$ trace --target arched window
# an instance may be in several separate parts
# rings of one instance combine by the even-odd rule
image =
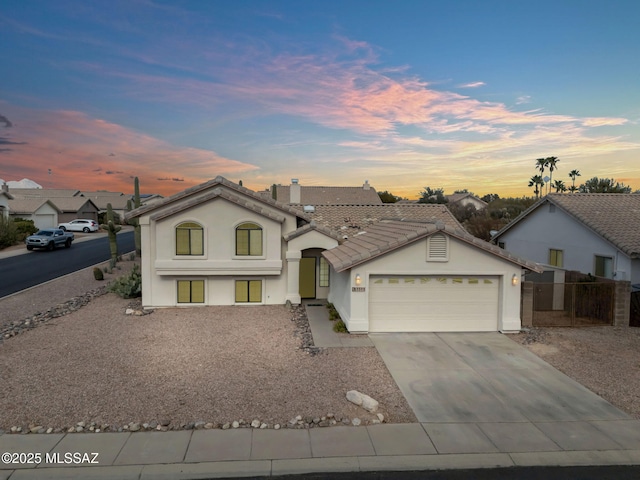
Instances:
[[[176,255],[204,255],[203,244],[203,230],[202,226],[194,222],[183,222],[176,227]]]
[[[262,229],[258,224],[248,222],[238,225],[236,228],[236,256],[263,256],[263,250]]]

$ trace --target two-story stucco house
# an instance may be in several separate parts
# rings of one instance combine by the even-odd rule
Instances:
[[[613,279],[630,281],[634,284],[640,284],[640,194],[577,194],[550,194],[540,200],[503,228],[493,238],[494,242],[515,255],[524,255],[539,263]]]
[[[137,218],[142,226],[142,302],[145,307],[164,307],[210,305],[299,304],[303,298],[327,298],[335,303],[351,332],[386,331],[489,331],[519,329],[520,279],[523,269],[537,269],[536,265],[515,257],[492,245],[466,234],[443,205],[409,205],[402,207],[380,205],[327,205],[307,209],[284,204],[217,176],[212,180],[128,213],[126,219]]]

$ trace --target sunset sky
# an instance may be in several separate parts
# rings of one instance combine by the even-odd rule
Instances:
[[[570,185],[569,171],[579,169],[581,182],[594,176],[610,177],[640,190],[640,2],[628,0],[478,1],[450,0],[344,1],[161,1],[157,0],[89,1],[0,1],[0,178],[8,181],[28,178],[46,187],[132,192],[133,176],[139,176],[142,192],[168,195],[221,175],[257,190],[298,177],[302,185],[360,185],[367,179],[375,188],[415,199],[423,187],[444,188],[446,193],[466,188],[478,194],[533,195],[527,186],[536,158],[554,156],[561,158],[554,176]]]

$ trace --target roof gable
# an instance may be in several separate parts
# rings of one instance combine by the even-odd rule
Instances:
[[[269,198],[264,197],[249,189],[229,181],[223,177],[219,176],[214,179],[199,185],[194,186],[173,195],[140,207],[124,215],[126,219],[136,218],[158,212],[152,215],[152,219],[160,219],[217,197],[221,197],[267,216],[281,218],[280,222],[284,222],[284,216],[271,213],[265,206],[269,206],[284,213],[296,216],[308,221],[312,220],[300,211]],[[165,215],[164,211],[171,212]]]
[[[537,272],[541,271],[540,267],[535,263],[511,254],[502,249],[469,234],[464,230],[445,225],[441,222],[431,223],[425,223],[394,221],[382,221],[371,225],[362,233],[351,238],[341,245],[333,249],[323,252],[323,254],[336,271],[340,272],[361,264],[414,242],[440,232],[508,261]]]
[[[39,210],[42,206],[46,205],[50,206],[59,213],[63,213],[51,200],[40,198],[17,198],[8,201],[9,211],[12,215],[19,214],[33,214]]]
[[[549,194],[527,209],[519,216],[500,230],[493,238],[497,239],[512,228],[527,219],[531,213],[547,203],[554,205],[603,238],[632,258],[640,258],[640,194],[587,194],[575,193],[573,194]]]

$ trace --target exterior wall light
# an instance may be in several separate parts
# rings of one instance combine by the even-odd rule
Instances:
[[[360,274],[356,274],[355,279],[355,284],[356,286],[360,286],[362,282],[362,280]]]
[[[511,281],[511,282],[513,286],[517,286],[520,282],[520,280],[516,274],[513,274]]]

